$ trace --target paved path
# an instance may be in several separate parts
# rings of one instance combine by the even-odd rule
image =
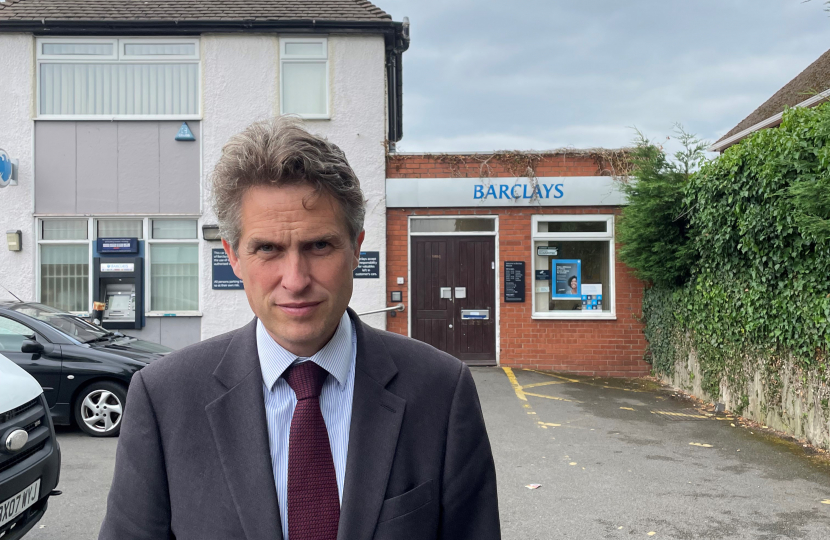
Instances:
[[[556,376],[532,371],[479,368],[474,371],[497,464],[503,537],[511,540],[629,538],[717,539],[830,538],[830,466],[807,456],[800,446],[725,421],[700,416],[688,401],[671,398],[673,393],[647,381],[612,381]],[[531,491],[525,485],[542,483],[542,487]]]
[[[473,372],[478,386],[497,464],[504,540],[633,538],[718,539],[830,538],[830,503],[830,477],[830,467],[809,459],[800,447],[741,427],[732,428],[729,420],[700,419],[689,402],[671,399],[671,393],[643,380],[626,382],[568,378],[522,370],[507,372],[499,368],[475,368]],[[61,496],[53,499],[43,519],[25,540],[96,540],[111,479],[117,439],[92,439],[73,429],[61,429],[59,435],[63,452]],[[525,485],[538,482],[543,487],[530,491]]]

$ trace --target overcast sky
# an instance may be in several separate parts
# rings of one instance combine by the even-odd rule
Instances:
[[[629,0],[373,0],[397,21],[409,16],[413,43],[404,56],[404,137],[397,150],[434,152],[548,149],[564,147],[623,147],[632,142],[634,126],[656,141],[670,134],[674,123],[682,123],[688,130],[711,142],[723,135],[830,47],[830,17],[819,0]]]

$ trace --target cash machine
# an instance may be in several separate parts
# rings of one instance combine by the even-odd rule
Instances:
[[[145,326],[144,306],[144,260],[142,251],[143,243],[134,238],[98,238],[94,255],[94,275],[93,300],[104,304],[103,315],[101,323],[105,329],[139,329]]]

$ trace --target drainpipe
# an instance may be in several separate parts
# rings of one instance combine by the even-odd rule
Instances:
[[[410,46],[410,25],[408,17],[404,17],[403,22],[395,25],[395,31],[387,41],[386,52],[388,109],[389,124],[388,129],[388,152],[394,152],[396,143],[400,141],[403,135],[403,126],[402,117],[403,109],[402,60],[402,55]]]

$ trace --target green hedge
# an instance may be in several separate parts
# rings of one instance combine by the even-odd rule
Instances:
[[[673,368],[679,336],[689,336],[698,353],[705,388],[715,396],[721,378],[741,378],[742,359],[749,356],[774,360],[792,356],[800,367],[827,370],[830,345],[830,155],[830,104],[813,109],[796,108],[786,111],[780,127],[759,131],[700,168],[683,186],[682,214],[688,219],[688,246],[691,255],[688,276],[680,286],[658,286],[647,291],[643,309],[654,370],[667,373]],[[669,348],[659,336],[674,334],[674,346]],[[623,259],[631,265],[633,258]]]

